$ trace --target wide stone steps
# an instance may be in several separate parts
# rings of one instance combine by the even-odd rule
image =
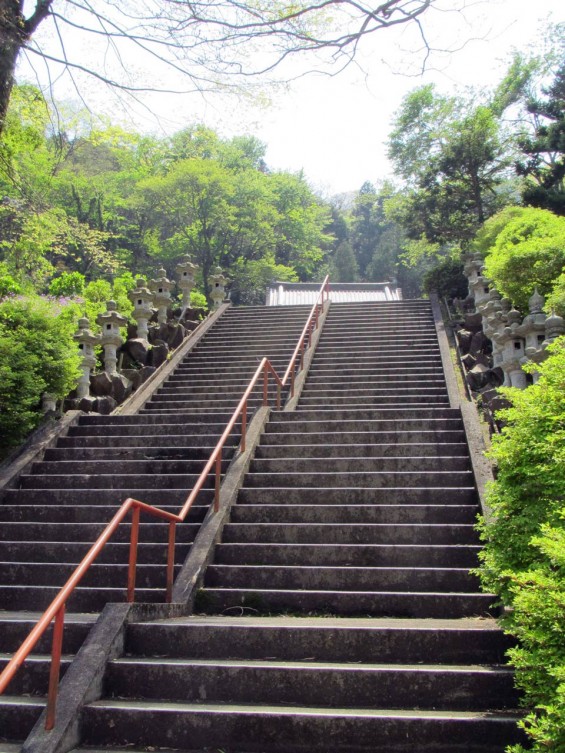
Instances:
[[[439,471],[443,473],[457,471],[468,471],[470,467],[470,457],[458,455],[453,456],[443,455],[399,457],[389,456],[375,458],[371,457],[297,457],[291,456],[276,458],[256,458],[251,462],[250,469],[251,474],[273,474],[284,473],[289,474],[302,473],[306,474],[313,473],[319,474],[332,473],[350,474],[363,472],[380,473],[389,471],[409,473]]]
[[[141,413],[134,415],[84,416],[19,479],[20,488],[0,492],[0,606],[12,612],[0,613],[0,652],[7,654],[17,648],[16,631],[22,640],[32,624],[20,631],[14,610],[44,610],[115,513],[118,505],[128,496],[177,513],[191,490],[257,366],[258,359],[267,353],[283,374],[311,307],[292,307],[282,311],[260,309],[228,310],[188,355],[163,388]],[[122,524],[68,602],[67,622],[75,620],[77,613],[97,614],[108,602],[125,602],[130,531],[129,521]],[[11,689],[12,697],[0,698],[0,740],[23,740],[42,707],[47,663],[38,656]],[[164,602],[168,524],[142,514],[139,540],[136,598],[142,602]],[[175,554],[176,572],[184,562],[213,497],[213,478],[209,477],[185,523],[177,527]],[[223,453],[222,470],[226,469],[240,438],[237,425]],[[65,650],[74,654],[86,635],[86,630]],[[251,398],[251,407],[263,396],[261,384]],[[43,639],[37,654],[50,651]],[[33,694],[33,704],[24,696],[19,692]]]
[[[476,503],[476,492],[474,484],[466,487],[410,487],[405,485],[394,487],[294,487],[241,487],[238,497],[238,504],[262,504],[266,502],[281,505],[321,504],[325,505],[368,504],[375,503],[393,505],[407,502],[426,505],[433,503],[450,505],[471,504]]]
[[[384,505],[377,502],[363,505],[359,504],[336,505],[314,504],[288,505],[272,504],[267,501],[260,504],[238,504],[233,510],[230,520],[232,524],[251,523],[338,523],[342,524],[353,523],[398,523],[459,523],[474,524],[477,512],[475,505],[412,505],[406,504]]]
[[[351,438],[349,442],[344,441],[345,437],[339,436],[339,440],[343,444],[321,444],[325,435],[316,435],[319,440],[316,444],[283,444],[261,445],[255,454],[255,460],[274,459],[313,458],[317,459],[328,458],[350,459],[372,458],[374,463],[374,458],[411,458],[468,456],[468,449],[465,442],[412,442],[393,444],[385,442],[374,444],[365,444],[355,443],[355,437]],[[308,435],[309,443],[313,435]]]

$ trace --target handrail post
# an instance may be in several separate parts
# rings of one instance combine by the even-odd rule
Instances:
[[[221,473],[222,451],[221,447],[216,458],[215,467],[215,483],[214,506],[214,511],[216,514],[219,510],[220,487],[221,483]]]
[[[63,604],[56,614],[53,632],[51,659],[47,704],[46,709],[46,718],[45,729],[48,731],[52,730],[54,726],[57,700],[63,637],[65,613],[65,604]]]
[[[175,547],[176,527],[176,521],[170,521],[169,528],[167,558],[166,587],[166,602],[169,603],[172,601],[172,595],[174,576]]]
[[[277,410],[280,410],[281,406],[281,386],[279,382],[277,382],[277,395],[276,404]]]
[[[263,375],[263,405],[265,408],[268,404],[268,386],[269,374],[267,365],[267,361],[265,363]]]
[[[246,446],[246,441],[247,419],[247,400],[245,400],[242,407],[241,418],[242,425],[241,430],[241,439],[240,444],[241,452],[245,452]]]
[[[295,377],[294,364],[293,364],[291,372],[291,389],[290,391],[291,397],[294,397]]]
[[[128,570],[127,597],[127,602],[132,603],[135,598],[135,585],[136,575],[137,553],[139,533],[140,509],[137,505],[133,507],[132,514],[131,528],[130,547]]]

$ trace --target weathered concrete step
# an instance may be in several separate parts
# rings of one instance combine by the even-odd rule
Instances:
[[[116,506],[100,505],[92,506],[80,504],[78,499],[76,505],[55,504],[43,505],[34,505],[18,504],[12,505],[4,504],[0,505],[0,521],[25,523],[30,522],[73,523],[105,522],[110,520],[116,512]],[[208,505],[196,505],[191,508],[187,517],[187,522],[197,523],[202,521],[208,509]],[[159,505],[160,509],[176,514],[180,509],[180,505]],[[149,516],[141,516],[145,519],[149,519]]]
[[[38,696],[43,696],[47,694],[51,657],[50,653],[41,654],[37,653],[33,653],[28,656],[9,685],[9,693],[15,695]],[[60,677],[63,677],[71,662],[72,657],[64,654],[61,658],[61,668]],[[6,665],[11,658],[11,654],[5,653],[0,653],[0,673],[4,669]]]
[[[197,435],[205,435],[205,441],[209,441],[210,435],[220,437],[231,415],[223,423],[206,422],[208,416],[215,418],[216,413],[204,414],[197,414],[198,422],[194,416],[189,423],[178,423],[178,411],[173,416],[167,417],[150,413],[135,415],[140,419],[151,419],[151,422],[128,425],[124,424],[92,425],[82,425],[70,427],[68,436],[73,438],[84,436],[91,436],[108,438],[113,437],[158,437],[160,442],[163,435],[167,437],[172,435],[183,436],[183,441],[192,443]],[[238,422],[230,441],[239,442]],[[155,443],[155,439],[144,439],[149,444]]]
[[[271,436],[278,432],[288,433],[291,428],[296,434],[315,433],[330,433],[334,435],[361,431],[374,433],[379,432],[433,431],[460,430],[462,426],[461,418],[400,418],[396,420],[392,418],[373,419],[369,418],[365,421],[343,418],[312,420],[303,420],[297,417],[290,428],[288,421],[281,420],[278,413],[276,417],[268,423],[269,443],[271,440]],[[417,410],[416,416],[421,412]]]
[[[474,483],[474,478],[471,471],[431,471],[426,471],[340,472],[320,472],[248,473],[245,478],[245,486],[250,487],[309,487],[373,487],[377,488],[386,487],[440,487],[444,486],[453,487],[461,486],[468,487]],[[161,485],[166,487],[166,482]],[[96,477],[100,479],[106,477]]]
[[[139,415],[147,415],[147,412],[158,413],[163,413],[168,412],[172,415],[176,415],[181,411],[187,407],[202,412],[204,409],[215,410],[219,407],[234,410],[243,395],[239,394],[232,397],[220,398],[201,399],[193,396],[186,399],[181,398],[168,400],[154,399],[147,401]],[[262,396],[253,394],[249,398],[248,405],[257,406],[262,404]]]
[[[351,442],[340,444],[291,444],[287,445],[279,444],[274,445],[262,444],[257,447],[255,454],[255,459],[298,458],[393,458],[435,457],[446,456],[451,457],[458,456],[463,457],[468,455],[468,447],[464,442],[452,443],[454,442],[400,443],[358,444]]]
[[[448,397],[439,395],[427,397],[418,395],[412,396],[395,396],[373,397],[349,395],[346,390],[341,397],[328,398],[304,395],[300,398],[304,406],[312,409],[334,407],[345,407],[349,406],[360,409],[365,408],[369,410],[376,407],[397,408],[401,409],[408,405],[416,410],[419,408],[440,407],[449,405]]]
[[[374,544],[474,544],[478,543],[478,536],[472,524],[343,524],[319,523],[313,524],[239,523],[229,523],[225,526],[222,540],[226,543],[235,542],[256,543],[254,542],[293,543]]]
[[[68,444],[64,446],[45,450],[44,461],[71,461],[110,460],[115,461],[119,460],[150,461],[160,460],[165,461],[208,460],[216,444],[210,444],[198,446],[187,446],[185,441],[184,446],[143,446],[133,447],[129,446],[123,447],[118,444],[108,447],[88,447],[76,445],[72,446]],[[235,447],[227,447],[223,454],[227,459],[232,457],[235,451]]]
[[[217,564],[286,565],[299,564],[317,566],[387,566],[410,567],[420,566],[424,562],[431,567],[447,567],[472,568],[478,566],[478,558],[479,546],[465,545],[431,545],[343,544],[337,547],[333,544],[220,543],[216,546],[214,561]]]
[[[19,586],[25,588],[40,586],[53,586],[61,588],[77,567],[80,561],[70,562],[66,559],[56,563],[37,562],[0,562],[0,582],[6,586]],[[104,588],[121,584],[127,584],[128,572],[128,565],[127,561],[123,563],[95,563],[91,566],[81,582],[82,587]],[[166,588],[166,555],[164,551],[161,564],[138,563],[136,571],[136,586],[142,589]],[[181,568],[179,563],[175,567],[176,573]]]
[[[29,585],[0,585],[0,601],[6,609],[37,610],[45,610],[58,594],[65,581],[62,577],[60,584],[53,586],[43,585],[39,586]],[[122,587],[118,584],[114,587],[85,587],[79,586],[74,590],[67,603],[69,609],[74,611],[93,612],[100,612],[108,602],[127,602],[126,582]],[[156,589],[136,588],[136,601],[150,603],[163,603],[165,599],[165,588]]]
[[[45,698],[11,695],[6,694],[0,697],[0,742],[4,739],[8,741],[23,741],[41,713],[45,705]]]
[[[147,659],[127,658],[109,662],[104,680],[115,697],[178,702],[199,702],[204,692],[207,703],[226,703],[273,705],[311,705],[342,708],[389,706],[394,708],[459,710],[465,711],[511,708],[518,706],[510,669],[495,667],[384,665],[368,664],[351,666],[339,663],[232,660]]]
[[[402,429],[398,421],[405,419],[461,419],[460,410],[448,407],[417,409],[409,407],[399,409],[383,407],[374,408],[369,411],[363,409],[353,408],[327,409],[308,409],[300,408],[293,412],[274,411],[269,426],[282,422],[293,424],[297,421],[310,421],[321,420],[344,421],[355,420],[359,421],[391,419],[395,420],[395,429]]]
[[[498,612],[492,605],[495,600],[495,595],[470,593],[380,592],[358,591],[245,589],[207,588],[202,589],[200,600],[205,606],[206,613],[226,613],[232,609],[234,614],[249,608],[248,614],[291,613],[311,614],[318,612],[325,614],[357,616],[374,615],[384,617],[457,619],[464,617],[476,617],[486,615],[496,616]]]
[[[477,496],[474,486],[462,487],[405,487],[389,488],[367,487],[349,487],[337,488],[327,487],[305,488],[290,488],[282,487],[241,487],[238,497],[238,504],[259,504],[264,503],[293,505],[312,504],[337,505],[360,504],[442,504],[446,505],[477,504]]]
[[[524,740],[516,728],[517,716],[498,713],[378,710],[341,710],[293,706],[277,708],[235,705],[187,704],[163,704],[105,700],[88,705],[82,712],[87,732],[85,744],[111,744],[117,741],[131,745],[141,744],[157,746],[168,740],[185,749],[219,747],[233,753],[237,750],[253,753],[263,753],[267,750],[277,753],[333,753],[337,750],[352,753],[413,753],[416,749],[432,753],[502,753],[506,745]]]
[[[194,389],[189,381],[186,385],[182,384],[168,388],[163,388],[156,393],[152,398],[153,402],[172,400],[189,399],[204,399],[209,400],[221,398],[240,398],[242,394],[247,388],[249,382],[243,382],[237,387],[229,388],[225,385],[218,385],[217,387],[205,386]],[[262,379],[251,392],[252,395],[263,392]],[[269,392],[276,394],[276,389],[271,379],[269,386]]]
[[[397,331],[369,333],[368,329],[364,332],[339,333],[331,333],[324,331],[324,335],[317,348],[316,354],[324,355],[330,352],[338,352],[350,348],[350,350],[363,351],[371,350],[386,346],[391,348],[418,347],[437,347],[438,340],[436,334],[427,330],[423,329],[419,332]]]
[[[466,456],[442,456],[381,457],[377,458],[355,457],[313,457],[258,458],[251,461],[250,474],[265,474],[269,473],[278,474],[314,473],[318,474],[333,473],[385,472],[390,471],[399,472],[447,472],[466,471],[470,469],[470,459]]]
[[[74,489],[43,489],[14,489],[4,490],[0,495],[0,499],[3,504],[18,505],[43,505],[47,506],[56,505],[109,505],[118,506],[129,496],[140,501],[159,506],[168,505],[179,509],[183,504],[187,495],[187,489],[144,489],[134,488],[128,490],[116,489],[81,489],[80,494]],[[212,501],[214,493],[212,489],[203,489],[198,495],[195,505],[207,505]]]
[[[360,352],[343,349],[343,351],[320,353],[316,350],[315,363],[321,365],[332,364],[337,372],[341,363],[346,363],[350,365],[370,366],[385,363],[389,364],[394,363],[401,367],[404,363],[418,361],[425,365],[432,363],[439,358],[439,348],[414,346],[403,346],[374,348]]]
[[[436,591],[443,592],[476,593],[479,588],[478,578],[462,568],[434,568],[423,565],[409,568],[393,567],[361,567],[311,566],[299,564],[283,566],[279,565],[250,565],[246,564],[228,565],[212,564],[207,568],[205,582],[206,587],[224,588],[309,590],[354,591],[372,591],[425,592]]]
[[[38,612],[21,612],[0,611],[0,643],[3,651],[13,653],[18,649],[42,615]],[[65,618],[65,628],[63,636],[63,654],[73,654],[78,651],[95,621],[96,616],[87,614],[66,613]],[[38,653],[50,653],[52,645],[52,625],[40,639],[34,650]]]
[[[55,541],[82,542],[94,542],[109,521],[98,523],[71,523],[67,524],[43,522],[35,522],[25,524],[26,539],[46,542]],[[150,542],[155,543],[167,541],[168,531],[168,526],[166,522],[141,522],[139,538],[141,542]],[[0,528],[0,541],[12,541],[17,540],[17,535],[22,529],[21,523],[4,522]],[[177,539],[181,542],[188,542],[193,540],[199,528],[199,524],[187,523],[177,526]],[[127,521],[118,527],[111,540],[119,542],[129,541],[130,531],[130,525]]]
[[[445,386],[445,380],[441,371],[438,369],[433,371],[429,370],[424,373],[418,373],[396,374],[392,372],[380,374],[373,376],[366,373],[348,376],[347,383],[356,387],[390,387],[397,385],[406,388],[412,386],[418,387],[423,385],[438,386]],[[309,389],[321,386],[328,388],[339,388],[343,386],[345,380],[338,378],[337,374],[314,374],[307,377],[305,389]]]
[[[460,523],[471,524],[475,522],[478,511],[476,505],[411,505],[407,504],[391,505],[381,505],[377,503],[366,505],[351,504],[343,505],[306,504],[302,505],[274,505],[267,500],[260,504],[236,504],[232,509],[230,519],[232,523],[367,523],[442,523],[447,524]]]
[[[117,449],[138,448],[151,450],[157,447],[169,450],[174,451],[178,448],[182,451],[186,449],[205,453],[208,449],[212,450],[218,440],[220,434],[181,435],[168,434],[166,449],[162,444],[162,435],[155,441],[151,440],[151,435],[92,435],[60,437],[57,443],[58,448],[113,448]],[[234,439],[231,445],[238,440]],[[227,452],[229,447],[225,446]]]
[[[162,422],[149,416],[136,415],[95,415],[81,416],[78,428],[89,427],[94,426],[115,427],[119,426],[123,428],[133,425],[137,428],[148,425],[159,424]],[[231,417],[231,412],[217,411],[214,415],[204,418],[198,413],[185,412],[179,415],[177,424],[181,425],[194,424],[196,427],[202,425],[212,431],[210,427],[216,424],[224,426]]]
[[[33,463],[31,470],[32,475],[41,474],[47,476],[55,474],[65,474],[69,477],[90,474],[95,475],[112,474],[118,477],[130,475],[141,476],[150,474],[167,475],[178,475],[199,474],[206,464],[206,460],[152,459],[135,460],[113,459],[104,459],[100,460],[70,460],[42,461]],[[226,459],[222,461],[222,473],[226,470],[230,461]]]
[[[42,563],[80,562],[95,541],[78,543],[66,541],[31,541],[23,539],[12,541],[0,541],[0,558],[5,562],[19,563],[28,561]],[[144,564],[166,563],[167,551],[167,542],[153,543],[145,541],[138,543],[138,563]],[[117,542],[109,541],[97,558],[96,562],[102,564],[128,563],[130,544],[126,542]],[[177,542],[175,549],[175,562],[181,565],[189,552],[192,541]]]
[[[27,488],[56,489],[60,488],[85,489],[121,489],[124,497],[133,496],[130,489],[135,485],[143,488],[164,489],[183,489],[188,492],[192,489],[199,478],[199,474],[144,474],[116,475],[111,473],[91,475],[87,474],[76,474],[71,476],[64,474],[54,474],[48,475],[26,475],[21,477],[22,487]],[[209,488],[213,483],[213,479],[209,478],[204,484]]]
[[[354,396],[364,395],[369,396],[375,396],[392,395],[402,397],[416,394],[423,397],[446,394],[446,387],[444,381],[434,385],[427,383],[405,385],[404,383],[400,386],[387,383],[383,386],[378,386],[373,383],[368,383],[366,387],[358,384],[353,384],[348,381],[340,386],[330,387],[324,384],[309,385],[305,388],[301,403],[301,409],[303,396],[310,397],[325,397],[340,396],[345,392]]]
[[[333,432],[332,444],[328,444],[328,433],[322,432],[309,431],[306,437],[301,434],[282,431],[292,427],[288,426],[279,426],[279,431],[273,432],[266,431],[264,442],[260,447],[278,447],[283,446],[292,452],[291,446],[302,447],[314,447],[314,452],[325,447],[331,452],[334,447],[346,447],[350,444],[354,447],[366,447],[368,452],[375,448],[394,448],[397,441],[398,447],[430,445],[440,448],[444,446],[463,445],[465,440],[465,433],[461,430],[442,430],[384,431],[365,431]]]
[[[178,619],[129,624],[126,633],[125,654],[141,656],[161,656],[166,645],[167,655],[177,657],[251,659],[263,658],[272,660],[395,663],[429,663],[432,656],[437,664],[502,663],[510,642],[493,619],[415,620],[367,618],[363,619],[340,618],[246,617],[209,617],[191,616]]]

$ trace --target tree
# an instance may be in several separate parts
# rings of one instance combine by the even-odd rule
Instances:
[[[565,61],[557,70],[551,87],[542,90],[546,98],[530,98],[526,104],[526,109],[534,118],[534,133],[530,136],[524,136],[519,143],[522,151],[527,158],[518,162],[516,166],[517,173],[526,177],[526,182],[523,192],[524,203],[537,207],[549,209],[560,215],[565,215]]]
[[[404,227],[409,238],[416,240],[423,237],[430,243],[467,245],[485,220],[501,208],[509,199],[500,189],[503,182],[508,178],[511,159],[500,132],[500,125],[494,110],[490,106],[466,102],[460,98],[443,96],[436,93],[432,84],[411,91],[405,98],[397,115],[389,141],[389,156],[406,183],[406,190],[397,198],[392,216]]]
[[[414,24],[424,40],[423,55],[428,49],[421,25],[421,16],[438,0],[389,0],[376,4],[361,0],[324,0],[320,3],[223,0],[213,3],[203,0],[187,3],[176,0],[148,0],[142,4],[126,0],[121,3],[104,0],[93,5],[85,0],[34,0],[30,14],[26,14],[23,0],[0,0],[0,133],[3,127],[18,57],[23,50],[28,57],[40,57],[45,63],[72,76],[78,72],[84,72],[108,85],[134,95],[152,87],[128,75],[123,61],[134,53],[137,61],[143,55],[157,66],[162,63],[187,77],[190,91],[211,91],[222,85],[234,87],[244,84],[250,77],[269,74],[300,55],[312,55],[318,66],[322,61],[333,71],[341,69],[353,60],[359,44],[376,31],[401,25]],[[105,38],[104,62],[95,68],[86,68],[82,59],[73,57],[65,40],[80,33]],[[39,27],[51,24],[52,46],[34,36]]]

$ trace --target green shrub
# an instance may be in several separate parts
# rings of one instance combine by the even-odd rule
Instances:
[[[492,279],[498,291],[504,296],[508,297],[520,311],[528,313],[528,301],[536,286],[541,294],[545,296],[550,294],[565,267],[565,217],[560,217],[547,210],[531,208],[522,208],[520,214],[509,221],[498,234],[485,262],[486,275]]]
[[[10,274],[0,275],[0,298],[10,295],[18,295],[22,293],[22,287]]]
[[[481,523],[481,533],[485,543],[481,558],[480,574],[484,586],[498,595],[503,603],[510,607],[504,619],[505,629],[520,640],[518,646],[509,653],[516,668],[517,683],[524,690],[524,702],[532,710],[523,724],[532,740],[532,752],[565,751],[565,462],[565,337],[550,345],[548,360],[533,368],[541,373],[539,382],[523,390],[504,388],[499,391],[511,402],[511,407],[498,413],[506,424],[501,434],[494,437],[490,456],[497,464],[497,478],[490,488],[488,501],[495,517],[491,524]],[[513,751],[523,750],[518,745]]]
[[[61,399],[75,386],[79,371],[79,356],[77,347],[72,338],[74,322],[61,314],[61,307],[53,302],[36,296],[32,297],[7,299],[0,303],[0,456],[4,456],[10,449],[22,441],[41,419],[41,397],[44,391],[51,393]]]
[[[463,264],[457,260],[451,259],[446,259],[425,273],[422,284],[424,292],[428,294],[435,291],[439,297],[458,298],[466,298],[468,294],[468,282],[463,273]]]
[[[56,297],[65,297],[69,296],[80,295],[84,292],[85,284],[85,277],[80,272],[76,272],[64,273],[52,280],[49,286],[49,295]]]

